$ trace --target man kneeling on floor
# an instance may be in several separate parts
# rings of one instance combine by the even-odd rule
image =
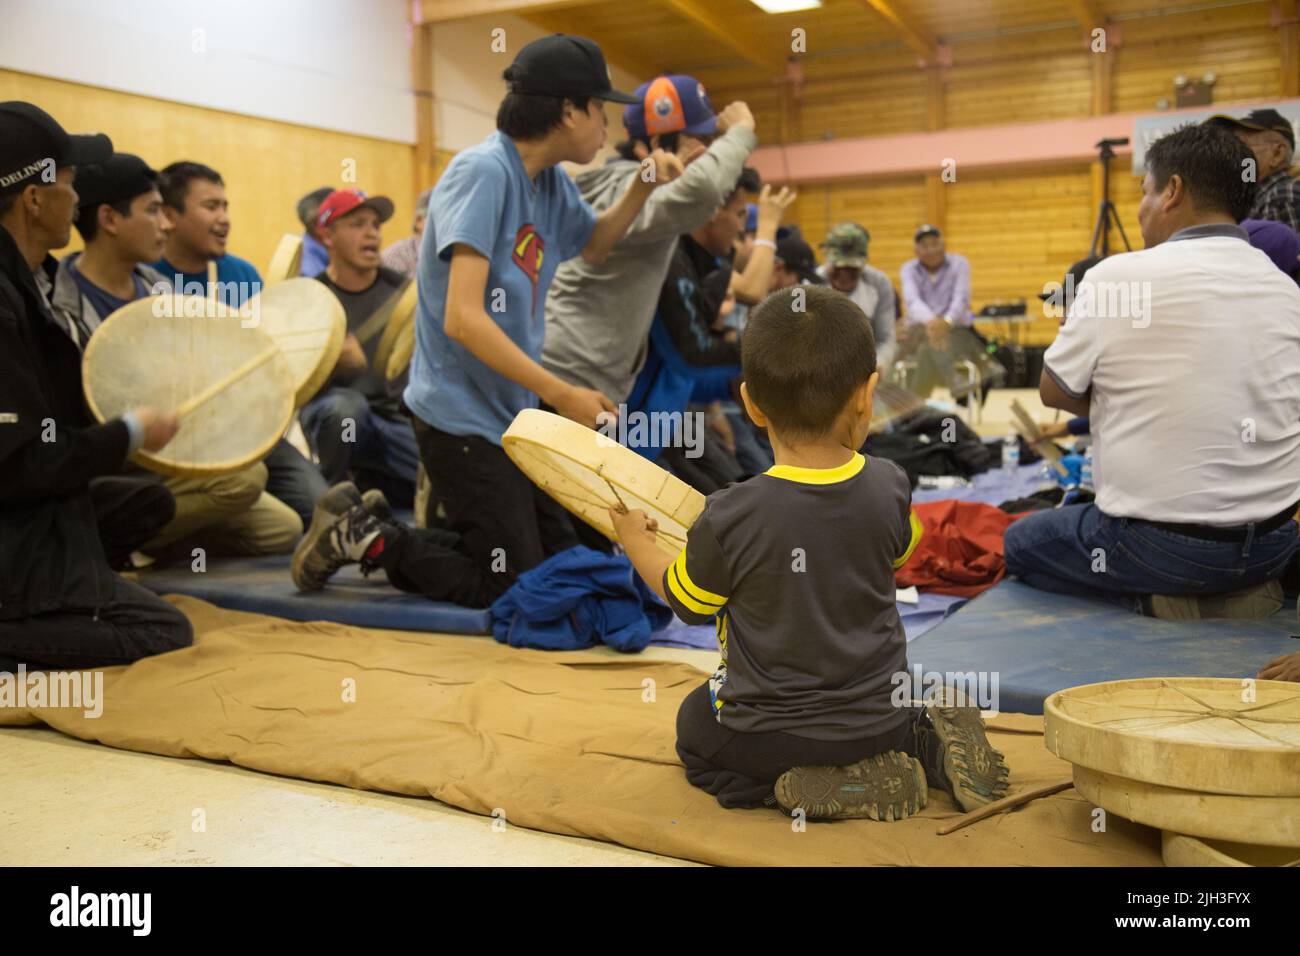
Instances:
[[[744,334],[742,399],[752,420],[768,430],[777,464],[765,473],[712,494],[675,561],[658,547],[654,521],[641,511],[610,515],[629,557],[643,579],[689,624],[716,620],[723,659],[715,675],[685,698],[677,717],[677,749],[690,783],[715,795],[723,807],[775,806],[820,818],[904,819],[926,806],[929,785],[946,790],[964,810],[998,799],[1006,790],[1007,767],[986,738],[978,709],[968,706],[896,706],[893,689],[907,669],[905,636],[895,603],[894,571],[914,550],[922,529],[911,511],[909,481],[897,464],[857,453],[866,437],[878,375],[872,328],[862,311],[844,295],[818,286],[800,286],[770,295],[750,317]]]
[[[1293,519],[1300,501],[1300,289],[1251,244],[1239,223],[1250,207],[1254,182],[1242,182],[1250,152],[1236,137],[1215,126],[1189,126],[1168,134],[1150,146],[1138,217],[1147,249],[1106,258],[1085,273],[1061,332],[1046,354],[1040,391],[1044,404],[1091,418],[1096,502],[1032,514],[1009,527],[1005,539],[1006,568],[1033,587],[1064,593],[1094,594],[1157,617],[1264,617],[1281,607],[1282,592],[1277,579],[1300,546],[1300,530]]]

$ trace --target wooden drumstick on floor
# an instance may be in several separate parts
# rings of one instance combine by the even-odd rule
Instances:
[[[1027,803],[1044,796],[1048,796],[1072,787],[1073,779],[1043,786],[1007,796],[963,815],[956,820],[936,830],[937,835],[946,835],[986,818]]]
[[[193,411],[216,395],[275,357],[280,351],[275,345],[269,347],[220,379],[189,398],[176,409],[177,417],[183,417]]]

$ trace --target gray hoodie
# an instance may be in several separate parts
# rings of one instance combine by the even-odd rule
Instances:
[[[636,219],[602,265],[594,266],[579,257],[561,263],[551,283],[545,309],[546,326],[542,360],[544,367],[570,384],[599,390],[617,404],[627,397],[645,360],[648,338],[660,292],[678,237],[707,223],[734,188],[757,141],[753,130],[733,126],[688,167],[680,178],[654,190]],[[575,180],[582,196],[600,215],[621,197],[640,164],[616,157],[601,167],[582,174]]]

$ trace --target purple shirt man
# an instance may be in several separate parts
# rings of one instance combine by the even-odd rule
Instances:
[[[905,317],[908,324],[926,323],[938,317],[954,325],[969,326],[972,321],[970,302],[970,268],[965,256],[945,252],[943,239],[938,228],[927,224],[917,230],[914,241],[917,257],[904,264],[901,270],[902,295],[905,306]]]

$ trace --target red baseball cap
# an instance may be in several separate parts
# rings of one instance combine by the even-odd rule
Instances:
[[[377,213],[380,223],[386,222],[394,214],[394,206],[391,200],[383,196],[368,197],[363,191],[356,189],[333,190],[321,203],[317,216],[318,225],[323,228],[360,208],[370,208]]]

